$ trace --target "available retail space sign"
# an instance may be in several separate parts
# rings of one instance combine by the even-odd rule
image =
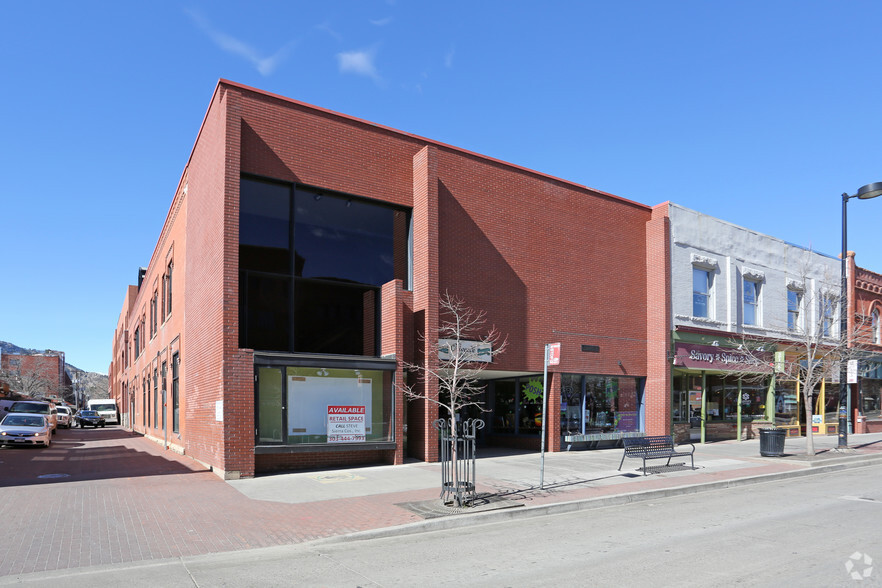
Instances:
[[[329,405],[327,411],[327,442],[332,443],[365,442],[365,406],[353,406]]]
[[[674,365],[689,368],[694,368],[706,370],[733,371],[748,371],[756,373],[771,373],[774,361],[774,354],[771,352],[754,350],[748,351],[735,348],[729,348],[681,343],[675,343]]]

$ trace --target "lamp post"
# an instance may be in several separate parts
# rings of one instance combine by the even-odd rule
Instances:
[[[882,181],[862,186],[855,195],[842,194],[842,238],[841,271],[840,316],[840,332],[841,344],[845,350],[849,345],[847,306],[847,283],[846,270],[847,248],[847,204],[848,200],[855,197],[862,200],[869,199],[882,195]],[[848,390],[846,361],[841,357],[840,362],[840,390],[838,428],[838,450],[847,448],[847,436]]]

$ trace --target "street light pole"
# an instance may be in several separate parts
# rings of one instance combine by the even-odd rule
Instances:
[[[847,369],[844,352],[850,345],[850,337],[848,332],[847,273],[846,269],[847,251],[847,203],[850,198],[869,199],[882,195],[882,181],[861,187],[855,195],[842,194],[842,237],[841,270],[840,317],[840,347],[843,351],[840,357],[840,390],[838,428],[838,449],[847,449],[848,395]],[[812,434],[809,427],[806,434]]]

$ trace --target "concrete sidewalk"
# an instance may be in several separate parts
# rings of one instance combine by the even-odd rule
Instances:
[[[647,462],[648,475],[643,474],[641,460],[625,459],[620,472],[623,452],[621,448],[544,454],[544,475],[540,475],[542,459],[538,453],[508,453],[491,449],[479,450],[476,468],[477,490],[485,498],[477,507],[458,509],[443,505],[439,497],[441,474],[440,465],[415,462],[399,466],[375,466],[327,471],[282,474],[226,482],[249,499],[292,504],[335,502],[335,508],[343,507],[347,500],[368,499],[409,510],[425,521],[438,518],[463,519],[462,515],[506,509],[499,517],[534,516],[529,507],[543,507],[540,514],[576,508],[591,508],[640,499],[720,488],[734,484],[755,483],[785,477],[816,474],[841,468],[882,463],[882,434],[850,435],[848,450],[837,451],[838,437],[815,437],[814,442],[816,454],[812,459],[805,456],[805,438],[787,438],[783,457],[770,458],[759,455],[759,439],[695,444],[695,469],[690,469],[690,458],[674,458],[667,467],[664,459]],[[385,529],[376,534],[417,531],[422,527],[438,528],[439,522],[422,526],[418,520],[406,529]],[[449,520],[442,525],[471,524],[464,520]],[[512,507],[528,507],[516,514]]]
[[[834,471],[838,469],[882,464],[882,434],[849,436],[850,449],[836,452],[837,437],[817,437],[815,459],[803,457],[805,439],[786,439],[784,458],[761,458],[758,440],[721,442],[695,446],[695,471],[688,467],[688,459],[673,459],[670,468],[658,459],[644,477],[639,460],[627,459],[619,472],[623,449],[613,449],[545,454],[544,488],[539,488],[540,456],[536,453],[504,454],[479,451],[477,470],[478,491],[485,499],[478,508],[454,509],[439,502],[440,465],[414,462],[399,466],[380,466],[261,476],[254,479],[225,482],[189,458],[166,451],[152,441],[116,428],[105,431],[61,431],[50,449],[40,450],[3,449],[0,453],[0,522],[7,537],[25,538],[23,542],[8,541],[0,546],[0,585],[59,576],[76,568],[79,575],[131,564],[321,541],[345,541],[395,534],[405,534],[613,505]]]

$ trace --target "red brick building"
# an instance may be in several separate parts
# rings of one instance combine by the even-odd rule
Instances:
[[[854,334],[853,346],[860,350],[859,371],[859,384],[850,384],[851,416],[855,433],[872,432],[882,432],[882,319],[882,275],[860,267],[856,266],[854,252],[848,252],[847,260],[848,292],[848,332]]]
[[[5,391],[20,394],[24,396],[36,398],[63,398],[70,394],[71,382],[65,371],[65,353],[55,351],[47,351],[39,354],[11,354],[5,353],[0,356],[0,365],[6,378],[1,388]]]
[[[670,334],[668,224],[664,206],[654,208],[471,152],[222,80],[217,86],[149,264],[126,294],[113,342],[110,386],[128,426],[208,464],[228,479],[270,470],[380,462],[401,463],[406,454],[425,460],[437,460],[436,408],[423,401],[404,401],[402,362],[434,361],[420,335],[438,333],[440,294],[450,292],[485,314],[507,339],[510,346],[485,369],[487,413],[481,443],[540,448],[536,403],[528,393],[542,378],[545,343],[562,342],[561,362],[550,373],[547,447],[552,450],[618,439],[627,434],[670,432],[668,340]],[[356,436],[342,443],[327,427],[333,406],[359,411]]]

